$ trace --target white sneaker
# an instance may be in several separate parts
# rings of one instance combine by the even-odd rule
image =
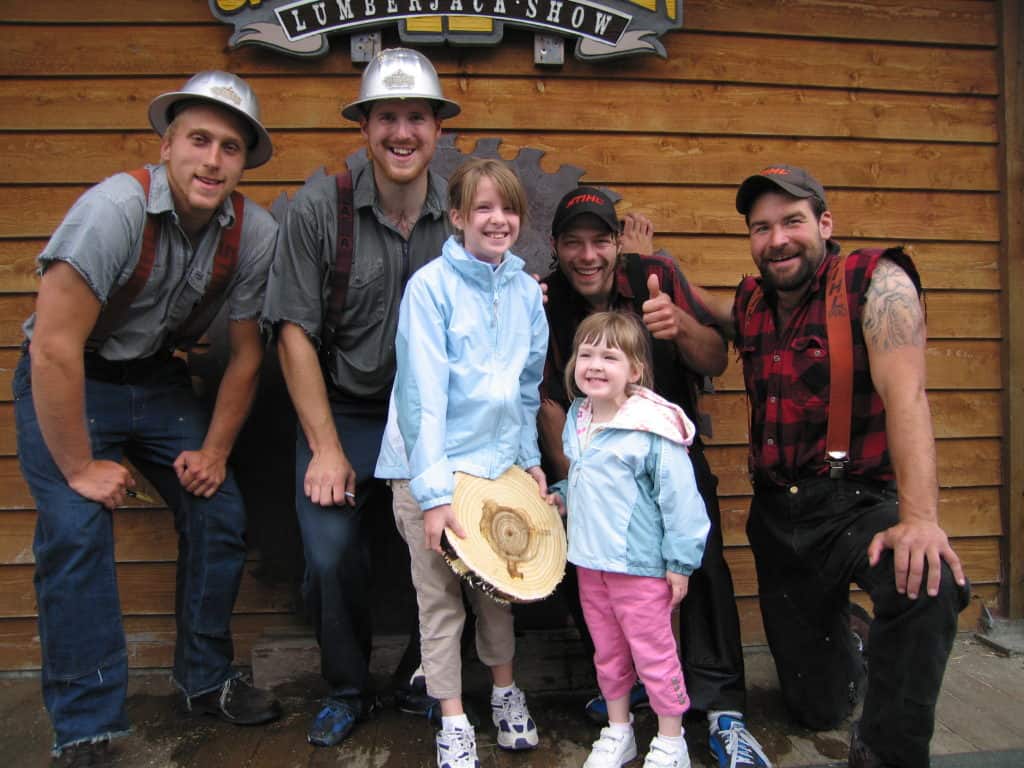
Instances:
[[[584,764],[583,768],[619,768],[634,759],[637,755],[636,743],[632,727],[627,731],[616,730],[611,727],[606,727],[601,730],[599,739],[593,743],[591,753]]]
[[[690,768],[691,764],[685,739],[678,745],[659,736],[655,736],[652,740],[642,768]]]
[[[465,729],[441,729],[436,736],[437,764],[439,768],[481,768],[477,753],[474,728],[470,727]]]
[[[538,746],[539,738],[535,724],[527,708],[525,694],[516,686],[498,699],[491,698],[492,721],[497,728],[497,743],[499,747],[509,750],[527,750]]]

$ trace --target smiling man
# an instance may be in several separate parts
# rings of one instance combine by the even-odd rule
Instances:
[[[341,110],[344,117],[359,123],[366,149],[366,160],[352,162],[342,175],[314,178],[298,191],[282,225],[263,320],[276,329],[283,373],[300,422],[296,437],[296,505],[307,564],[303,592],[321,650],[321,671],[330,693],[309,729],[308,738],[313,745],[330,746],[341,742],[374,705],[368,668],[372,640],[370,547],[374,516],[391,514],[387,487],[373,476],[387,416],[388,399],[396,371],[395,342],[400,301],[410,275],[438,255],[448,234],[445,181],[428,171],[441,131],[441,120],[459,114],[458,104],[444,98],[434,67],[418,52],[402,48],[382,50],[364,71],[359,98]],[[399,669],[412,673],[419,661],[417,633]],[[425,696],[418,702],[399,689],[400,707],[427,707]]]
[[[569,466],[560,442],[570,401],[564,387],[565,368],[571,355],[573,337],[582,320],[593,312],[615,310],[637,314],[651,335],[655,391],[683,408],[694,424],[699,423],[698,398],[703,376],[719,376],[727,365],[726,347],[712,317],[697,298],[674,260],[668,256],[623,251],[651,251],[651,225],[645,218],[627,214],[624,233],[609,195],[596,187],[580,187],[565,195],[556,209],[552,225],[552,243],[558,266],[547,279],[550,337],[538,420],[542,453],[549,480],[566,478]],[[689,449],[696,480],[711,522],[701,567],[690,577],[688,597],[680,605],[680,654],[687,689],[693,708],[708,715],[710,751],[723,768],[751,767],[768,768],[771,764],[745,723],[743,714],[746,704],[745,677],[739,623],[731,574],[724,557],[716,478],[705,458],[700,434]],[[575,588],[575,569],[567,569],[567,596],[579,629],[589,643]],[[586,712],[593,720],[607,721],[607,703],[599,696],[587,703]],[[630,699],[634,708],[648,702],[643,687],[635,687]]]
[[[272,152],[270,138],[260,122],[256,96],[242,79],[224,72],[203,72],[190,79],[180,91],[160,95],[149,107],[150,122],[161,136],[160,164],[113,176],[90,189],[77,201],[39,257],[41,280],[35,312],[24,325],[26,344],[14,378],[19,460],[39,511],[34,545],[44,700],[55,731],[56,762],[94,765],[110,759],[110,739],[129,729],[125,708],[128,658],[115,574],[112,510],[124,503],[137,482],[120,460],[127,456],[174,510],[179,539],[174,676],[187,710],[212,714],[235,724],[258,724],[278,717],[279,704],[234,673],[230,621],[246,555],[244,507],[226,460],[252,401],[263,350],[257,325],[278,228],[266,212],[234,191],[245,169],[266,163]],[[197,341],[224,303],[229,313],[230,358],[210,420],[194,397],[184,361],[172,353]]]
[[[816,730],[835,728],[852,710],[865,686],[863,664],[849,629],[849,587],[857,583],[874,603],[863,713],[851,736],[850,768],[927,767],[937,696],[968,588],[961,564],[938,520],[938,485],[934,436],[925,387],[926,332],[920,279],[910,256],[901,248],[858,250],[841,260],[823,186],[804,169],[779,163],[747,178],[736,193],[736,208],[747,220],[751,256],[761,275],[740,283],[731,316],[716,309],[725,324],[731,319],[742,364],[750,411],[749,465],[754,491],[747,529],[756,564],[763,621],[787,707],[802,725]],[[847,405],[844,444],[833,443],[834,427],[844,399]],[[832,358],[850,363],[845,382],[833,379]],[[845,302],[834,301],[830,285],[845,285]],[[840,313],[842,326],[827,319]]]

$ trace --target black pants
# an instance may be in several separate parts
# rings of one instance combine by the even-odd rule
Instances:
[[[896,592],[893,553],[888,549],[875,567],[868,566],[867,548],[875,534],[899,522],[896,492],[874,484],[818,478],[784,488],[756,488],[747,527],[756,562],[763,621],[787,707],[800,723],[815,730],[834,728],[851,712],[863,670],[849,631],[849,585],[854,581],[872,597],[875,617],[870,632],[867,689],[860,729],[861,738],[887,766],[927,766],[936,702],[957,626],[957,614],[967,604],[968,590],[957,587],[949,567],[943,563],[939,596],[931,598],[923,589],[916,600]]]
[[[746,711],[745,676],[741,636],[731,573],[724,558],[720,512],[717,494],[718,479],[711,471],[701,446],[693,445],[690,454],[700,494],[704,500],[711,523],[701,567],[691,575],[687,595],[680,607],[680,656],[686,685],[692,708],[701,711],[721,710]],[[569,564],[567,568],[565,594],[576,624],[591,654],[593,649],[579,603],[575,567]]]

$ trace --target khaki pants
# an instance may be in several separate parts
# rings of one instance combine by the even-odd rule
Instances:
[[[511,662],[516,651],[511,606],[499,604],[478,590],[470,588],[450,568],[439,554],[426,548],[422,513],[410,492],[408,480],[392,480],[394,514],[398,531],[410,548],[411,574],[417,597],[423,666],[429,695],[440,700],[462,696],[461,635],[466,620],[461,588],[465,588],[476,618],[476,649],[480,661],[489,667]]]

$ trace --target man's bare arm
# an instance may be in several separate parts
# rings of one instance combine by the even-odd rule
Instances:
[[[69,264],[57,261],[48,267],[42,277],[36,305],[36,319],[30,351],[33,399],[37,417],[47,448],[71,488],[83,496],[98,502],[111,509],[123,503],[125,490],[136,484],[126,468],[115,462],[94,459],[85,417],[84,347],[99,315],[101,304],[81,275]]]
[[[315,346],[301,327],[285,320],[282,325],[278,342],[278,350],[286,383],[300,423],[313,454],[304,479],[304,491],[312,502],[325,506],[354,504],[354,495],[356,475],[343,450],[329,403],[326,386]]]
[[[912,598],[918,596],[924,571],[927,565],[927,592],[933,596],[938,593],[942,559],[949,564],[958,583],[965,583],[960,562],[938,522],[938,489],[935,447],[930,413],[925,390],[925,357],[926,333],[923,310],[915,286],[905,271],[893,262],[883,259],[876,265],[866,297],[862,325],[870,363],[872,380],[885,406],[887,439],[898,487],[900,524],[876,535],[868,550],[871,563],[875,565],[885,547],[894,551],[897,589]]]
[[[249,412],[255,395],[263,352],[263,345],[256,319],[230,322],[228,326],[230,357],[219,387],[209,427],[200,451],[183,451],[173,463],[182,487],[189,492],[199,496],[210,497],[216,492],[226,477],[228,459],[238,434]]]

